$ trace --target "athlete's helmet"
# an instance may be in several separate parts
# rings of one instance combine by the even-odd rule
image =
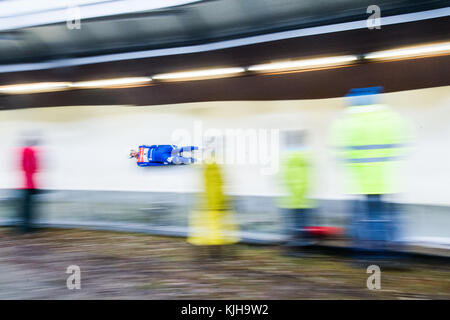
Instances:
[[[135,158],[138,154],[138,152],[136,150],[132,149],[131,149],[129,154],[129,158]]]

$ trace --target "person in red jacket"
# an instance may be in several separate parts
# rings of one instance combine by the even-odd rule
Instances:
[[[35,181],[35,174],[37,173],[38,169],[37,153],[35,148],[37,144],[37,140],[28,140],[25,147],[22,148],[21,153],[21,158],[20,167],[23,174],[24,179],[23,184],[23,196],[22,219],[22,229],[25,233],[31,231],[31,227],[33,219],[33,214],[35,209],[34,198],[37,189]]]

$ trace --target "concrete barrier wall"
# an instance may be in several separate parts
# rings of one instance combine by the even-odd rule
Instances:
[[[51,226],[60,226],[93,227],[103,229],[134,231],[141,231],[166,235],[187,235],[189,209],[196,203],[196,193],[141,192],[123,191],[44,190],[38,197],[38,204],[36,216],[38,222]],[[407,204],[395,204],[395,219],[400,228],[399,238],[409,242],[425,245],[450,247],[450,230],[449,225],[450,207],[442,206]],[[285,235],[285,218],[282,211],[277,208],[276,198],[265,196],[233,196],[232,202],[240,229],[248,240],[253,241],[282,239]],[[312,216],[314,225],[327,225],[343,227],[350,236],[352,229],[352,216],[357,202],[349,200],[319,200],[317,208]],[[17,220],[20,207],[20,190],[0,190],[0,226]]]

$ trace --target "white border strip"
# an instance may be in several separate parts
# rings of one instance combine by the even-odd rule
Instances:
[[[122,0],[107,1],[95,0],[97,1],[82,0],[60,1],[50,0],[41,0],[37,1],[31,0],[16,0],[14,1],[0,2],[0,31],[16,30],[17,29],[65,22],[71,19],[73,15],[70,9],[79,8],[77,18],[81,20],[86,19],[112,16],[122,14],[127,14],[160,9],[191,4],[199,2],[202,0],[134,0],[120,1]]]
[[[262,35],[205,44],[188,46],[172,48],[149,50],[124,53],[103,55],[89,57],[65,59],[51,61],[39,63],[0,65],[0,73],[17,72],[48,69],[84,65],[117,61],[129,60],[183,54],[211,51],[261,43],[287,39],[352,30],[367,28],[367,20],[365,20],[307,28]],[[381,18],[381,24],[382,26],[436,18],[450,16],[449,6],[445,8],[432,10],[412,13]]]

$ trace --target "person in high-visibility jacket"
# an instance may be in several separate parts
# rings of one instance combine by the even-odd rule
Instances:
[[[305,131],[289,131],[284,133],[285,137],[287,150],[283,157],[281,168],[281,178],[285,191],[285,195],[280,199],[279,204],[284,214],[284,218],[287,222],[287,228],[289,239],[286,244],[289,246],[300,246],[312,243],[312,239],[307,235],[305,228],[311,225],[313,202],[309,197],[311,189],[311,166],[309,153],[305,147],[303,142],[305,135]]]
[[[224,183],[222,171],[217,162],[209,158],[203,166],[203,181],[204,189],[199,198],[199,202],[196,207],[190,212],[189,221],[189,231],[188,242],[194,245],[201,246],[212,246],[216,249],[220,248],[225,245],[234,244],[240,240],[237,234],[238,229],[234,212],[231,207],[230,202],[223,189]],[[219,250],[213,250],[210,253],[215,256]]]
[[[398,166],[404,155],[407,140],[405,123],[401,117],[386,105],[377,103],[378,98],[377,94],[382,91],[382,87],[373,87],[369,88],[352,89],[347,96],[350,102],[343,115],[335,124],[332,130],[332,142],[338,157],[344,164],[349,183],[347,187],[350,194],[365,195],[359,215],[355,236],[360,240],[371,240],[372,246],[376,243],[380,243],[385,246],[387,240],[392,240],[394,236],[392,225],[392,215],[383,199],[384,195],[399,192],[396,177]]]

